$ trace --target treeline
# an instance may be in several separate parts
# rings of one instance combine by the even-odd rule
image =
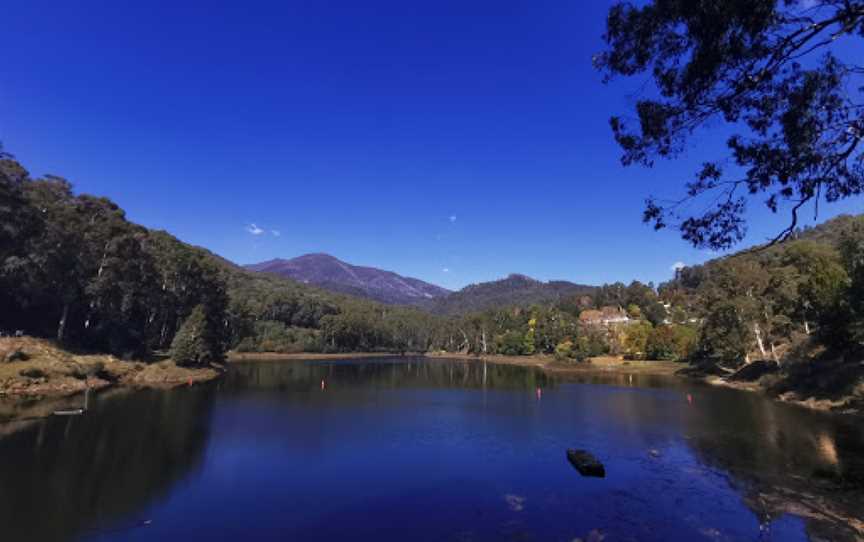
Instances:
[[[69,182],[53,175],[35,179],[7,154],[0,163],[0,331],[22,330],[29,335],[54,338],[66,346],[112,353],[125,358],[146,358],[154,353],[168,353],[181,364],[204,364],[221,360],[226,350],[292,352],[332,352],[365,351],[416,352],[438,351],[518,355],[545,353],[572,360],[606,353],[648,356],[647,342],[653,329],[662,329],[662,316],[653,287],[639,284],[606,286],[600,289],[530,283],[531,297],[537,289],[556,290],[557,300],[528,307],[492,309],[461,316],[442,316],[407,307],[391,306],[324,291],[286,279],[249,272],[203,249],[186,245],[165,232],[151,231],[128,221],[122,209],[106,198],[75,194]],[[641,325],[609,328],[579,321],[582,310],[608,305],[624,306]],[[511,281],[526,282],[524,277],[511,277]]]
[[[175,347],[180,363],[198,364],[221,360],[229,341],[228,296],[217,266],[202,252],[190,248],[164,232],[153,232],[127,221],[123,210],[106,198],[74,194],[69,182],[53,175],[33,180],[22,166],[6,155],[0,157],[0,330],[20,330],[33,335],[55,338],[61,344],[113,353],[125,357],[145,357],[151,352]]]
[[[529,301],[544,283],[531,282],[525,304],[448,316],[336,294],[274,276],[247,271],[205,250],[184,244],[165,232],[151,231],[128,221],[120,208],[108,199],[74,194],[68,181],[55,176],[33,179],[23,167],[7,155],[0,158],[0,331],[22,330],[27,334],[53,338],[67,346],[113,353],[126,358],[145,358],[155,353],[168,353],[181,364],[203,364],[221,360],[226,350],[282,352],[340,352],[359,351],[426,352],[435,351],[515,355],[550,354],[567,361],[608,354],[635,359],[690,360],[708,367],[736,368],[756,358],[781,360],[800,344],[818,345],[840,355],[855,353],[864,346],[864,218],[843,217],[797,235],[794,241],[679,270],[675,279],[658,287],[638,282],[591,287],[551,285],[557,296],[544,302]],[[512,297],[515,285],[529,280],[518,275],[492,287],[491,298],[502,290]]]
[[[122,209],[109,199],[75,194],[69,181],[53,175],[35,179],[9,155],[0,155],[0,332],[11,333],[18,330],[30,335],[53,338],[68,347],[107,352],[126,358],[146,358],[154,353],[168,353],[180,364],[204,364],[221,360],[228,348],[275,351],[346,351],[359,350],[422,351],[448,342],[438,318],[414,309],[386,306],[368,301],[329,293],[288,280],[249,272],[202,249],[186,245],[165,232],[151,231],[128,221]]]
[[[864,217],[843,216],[812,229],[797,232],[793,240],[779,245],[759,248],[705,264],[680,270],[675,279],[660,286],[660,296],[681,311],[699,320],[699,335],[693,361],[709,368],[735,369],[755,359],[763,359],[781,362],[786,359],[807,357],[807,352],[822,350],[823,355],[852,359],[864,348]]]

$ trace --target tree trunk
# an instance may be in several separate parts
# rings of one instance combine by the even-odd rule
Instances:
[[[64,341],[65,331],[69,310],[69,303],[64,303],[60,319],[58,324],[57,335],[57,340],[60,344]]]
[[[811,334],[810,325],[809,327],[809,323],[805,318],[804,323],[804,329],[806,334],[809,335]]]
[[[774,361],[779,363],[779,357],[776,351],[775,343],[771,342],[770,346],[772,357]]]
[[[107,251],[109,246],[109,242],[106,242],[103,250],[103,254],[100,263],[97,274],[97,279],[99,276],[100,278],[103,271],[106,259],[107,259]]]
[[[487,344],[486,339],[485,328],[483,328],[481,332],[482,346],[483,353],[486,354],[487,352]]]
[[[464,331],[460,329],[461,334],[463,335],[464,341],[464,342],[461,349],[460,347],[460,350],[464,349],[466,352],[470,352],[471,348],[470,347],[470,342],[467,335]]]
[[[759,327],[758,323],[754,323],[754,332],[758,347],[760,351],[763,358],[764,359],[767,353],[763,341],[761,331]]]

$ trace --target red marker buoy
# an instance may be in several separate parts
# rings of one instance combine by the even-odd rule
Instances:
[[[540,400],[542,397],[542,389],[538,387],[537,389],[536,387],[536,394],[537,400]]]
[[[324,391],[326,387],[326,384],[324,379],[322,379],[321,382],[320,387],[322,391]]]
[[[688,393],[687,396],[687,400],[690,405],[694,404],[693,403],[693,399],[691,395],[691,394]]]

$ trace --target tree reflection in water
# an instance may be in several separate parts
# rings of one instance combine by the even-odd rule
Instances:
[[[733,401],[723,393],[706,393],[700,409],[693,409],[687,419],[688,443],[703,463],[728,473],[730,483],[742,496],[744,503],[766,523],[786,513],[806,518],[808,532],[813,538],[834,540],[864,538],[864,458],[861,447],[864,442],[864,433],[859,420],[812,412],[796,406],[779,404],[755,395],[736,393]]]
[[[121,529],[133,526],[147,519],[135,517],[138,512],[168,493],[176,482],[189,474],[200,463],[208,436],[214,388],[205,386],[193,389],[133,392],[121,390],[100,394],[91,403],[91,409],[85,416],[48,418],[0,439],[0,456],[4,460],[0,472],[0,522],[3,540],[53,541],[68,540],[89,531]]]

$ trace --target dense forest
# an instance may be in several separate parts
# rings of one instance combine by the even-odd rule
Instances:
[[[660,297],[699,321],[699,345],[693,356],[694,361],[704,366],[734,369],[755,359],[765,359],[780,362],[787,358],[808,358],[815,354],[838,358],[855,359],[864,346],[864,216],[841,216],[816,227],[798,230],[784,243],[759,247],[698,266],[681,269],[673,280],[660,286]]]
[[[289,352],[337,352],[360,351],[423,352],[437,351],[515,355],[550,354],[565,362],[609,354],[629,358],[691,361],[706,368],[731,371],[755,359],[781,360],[815,347],[842,357],[859,351],[864,343],[864,217],[841,217],[815,228],[797,231],[794,239],[782,244],[758,248],[678,271],[674,279],[658,287],[637,282],[609,284],[598,287],[546,284],[517,276],[486,285],[474,285],[452,300],[443,314],[332,293],[284,278],[248,271],[203,249],[186,245],[167,233],[149,230],[128,221],[120,208],[108,199],[74,193],[68,181],[53,175],[35,179],[7,154],[0,164],[0,330],[53,338],[67,347],[114,353],[120,357],[145,359],[156,353],[169,353],[179,364],[204,364],[221,360],[227,350]],[[515,302],[503,306],[500,296]]]

